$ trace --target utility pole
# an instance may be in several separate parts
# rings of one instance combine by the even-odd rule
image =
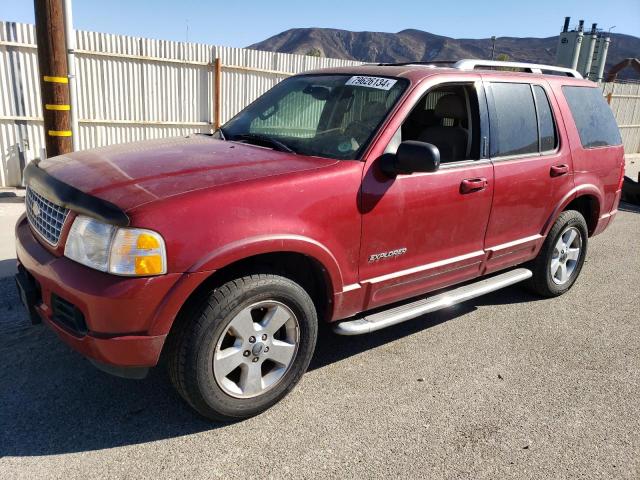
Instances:
[[[496,37],[497,36],[493,36],[491,37],[492,43],[491,60],[494,60],[495,51]]]
[[[71,129],[69,84],[64,17],[63,0],[34,0],[38,61],[44,124],[45,140],[47,156],[52,157],[73,151]]]

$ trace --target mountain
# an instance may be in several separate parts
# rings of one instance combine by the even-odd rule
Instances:
[[[456,39],[414,29],[408,29],[395,33],[373,32],[356,32],[344,30],[323,28],[298,28],[288,30],[248,47],[254,49],[286,53],[305,54],[309,53],[328,57],[370,62],[390,63],[397,62],[451,60],[466,58],[491,58],[492,39]],[[543,38],[498,37],[496,41],[495,56],[507,54],[510,60],[550,64],[554,63],[558,36]],[[640,38],[628,35],[612,33],[607,63],[605,71],[623,59],[640,55]],[[628,77],[634,75],[630,69],[622,72]]]

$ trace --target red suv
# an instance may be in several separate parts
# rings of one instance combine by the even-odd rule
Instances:
[[[604,231],[617,212],[624,172],[623,150],[617,125],[597,85],[582,79],[577,72],[549,66],[464,60],[445,68],[428,65],[372,65],[315,71],[285,79],[212,134],[128,144],[70,154],[30,164],[25,172],[27,182],[26,213],[16,225],[19,291],[34,321],[44,320],[64,341],[107,373],[140,378],[165,355],[170,376],[181,395],[196,410],[209,418],[231,420],[255,415],[282,399],[301,378],[314,352],[319,322],[331,322],[337,334],[354,335],[371,332],[521,281],[548,298],[565,293],[579,277],[590,237]]]

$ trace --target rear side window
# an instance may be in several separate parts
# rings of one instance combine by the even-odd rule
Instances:
[[[557,137],[555,125],[551,108],[546,94],[543,88],[535,84],[533,88],[537,111],[538,116],[540,139],[540,152],[547,152],[555,149],[557,145]]]
[[[562,89],[569,106],[580,137],[583,148],[590,148],[613,145],[620,145],[622,141],[615,119],[599,88],[570,86],[563,86]]]
[[[490,108],[491,134],[491,157],[528,154],[538,152],[538,133],[536,112],[530,85],[513,83],[491,83],[491,89],[493,100],[493,108]]]

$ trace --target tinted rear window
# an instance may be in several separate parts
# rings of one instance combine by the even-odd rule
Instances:
[[[518,155],[538,152],[538,134],[536,112],[530,85],[513,83],[492,83],[491,88],[494,106],[491,110],[491,156],[499,156]]]
[[[556,129],[551,109],[548,98],[543,88],[535,84],[533,88],[539,120],[540,140],[540,148],[541,152],[553,151],[557,145]]]
[[[618,145],[622,143],[620,134],[613,114],[605,100],[600,89],[588,87],[563,86],[562,90],[568,103],[580,137],[581,143],[584,148],[590,148],[613,145]]]

